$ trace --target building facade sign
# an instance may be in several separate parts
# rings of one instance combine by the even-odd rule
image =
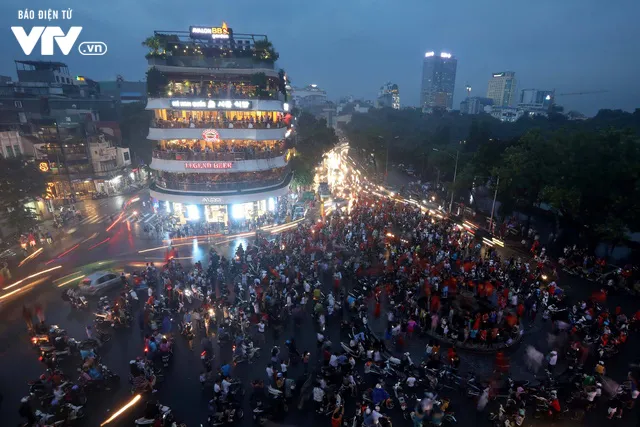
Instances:
[[[170,104],[171,108],[186,110],[250,110],[252,107],[252,101],[242,100],[219,100],[197,99],[193,100],[171,99]]]
[[[185,169],[195,170],[218,169],[233,169],[233,162],[219,162],[197,161],[193,161],[189,162],[185,162],[184,165]]]
[[[212,27],[190,26],[190,37],[200,39],[228,39],[232,37],[233,32],[231,28],[230,29],[224,21],[220,27]]]
[[[205,204],[221,204],[223,200],[222,198],[218,197],[203,197],[202,199],[202,203]]]

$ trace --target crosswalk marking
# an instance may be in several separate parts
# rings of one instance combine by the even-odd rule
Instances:
[[[153,219],[156,215],[154,212],[152,215],[150,215],[147,219],[147,214],[145,214],[145,218],[144,223],[147,223]]]
[[[91,222],[96,218],[99,216],[97,215],[91,215],[93,216],[88,216],[79,222],[80,225]]]

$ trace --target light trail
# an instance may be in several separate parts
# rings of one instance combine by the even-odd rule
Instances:
[[[87,276],[83,274],[83,275],[70,279],[64,282],[57,285],[57,287],[61,287],[73,282],[77,280],[79,280]]]
[[[134,396],[131,400],[117,411],[101,424],[100,423],[100,427],[102,427],[109,423],[113,421],[119,416],[126,411],[132,406],[138,402],[141,398],[141,394],[137,394],[139,395]]]
[[[104,240],[100,242],[95,244],[92,246],[88,248],[88,250],[92,250],[92,249],[105,243],[109,241],[110,239],[110,237],[109,237]]]
[[[131,227],[130,222],[128,219],[126,222],[128,231],[130,232],[131,231]]]
[[[0,301],[5,299],[12,295],[16,294],[22,291],[27,290],[32,287],[43,282],[48,278],[44,277],[39,279],[20,288],[14,290],[8,293],[1,296],[0,297]]]
[[[19,263],[18,267],[22,266],[24,264],[30,260],[36,257],[42,252],[44,248],[42,247],[41,247],[31,254],[25,258]]]
[[[59,259],[66,255],[72,251],[79,247],[79,244],[77,244],[72,247],[58,256],[57,259]]]
[[[14,287],[20,284],[26,280],[33,278],[46,273],[57,269],[62,268],[62,266],[57,266],[52,268],[35,273],[20,280],[8,286],[3,288],[3,290],[6,290]]]
[[[58,281],[62,280],[68,277],[73,276],[80,274],[82,274],[82,271],[78,271],[64,276],[54,281],[54,283]]]
[[[119,215],[106,230],[108,232],[122,219],[123,215],[123,213],[120,213]]]
[[[81,242],[81,243],[85,243],[94,238],[97,237],[98,233],[96,232],[93,233],[93,234]]]

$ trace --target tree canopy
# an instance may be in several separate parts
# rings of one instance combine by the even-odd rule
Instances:
[[[0,157],[0,208],[3,213],[2,217],[10,226],[16,229],[19,233],[24,232],[36,224],[37,220],[35,211],[31,208],[26,207],[25,204],[43,196],[46,189],[45,177],[43,175],[34,164],[27,162],[23,157],[11,158],[4,158]]]
[[[329,128],[324,118],[319,119],[308,113],[302,112],[296,121],[295,125],[296,133],[296,155],[291,161],[291,166],[295,174],[295,185],[305,187],[313,184],[314,170],[321,159],[323,153],[329,150],[337,143],[338,139],[333,128]]]
[[[381,137],[398,136],[397,145],[390,153],[391,161],[412,164],[417,171],[424,171],[423,178],[432,180],[438,168],[443,173],[439,176],[446,181],[452,179],[454,152],[459,151],[458,174],[454,191],[469,191],[473,185],[482,185],[499,180],[498,199],[502,202],[502,214],[509,214],[514,210],[530,212],[532,208],[547,205],[564,220],[584,230],[590,239],[606,240],[614,244],[619,243],[630,230],[640,230],[640,221],[635,213],[640,206],[640,108],[633,113],[616,110],[602,110],[595,117],[586,120],[570,121],[563,116],[524,118],[514,123],[503,123],[486,115],[468,116],[451,113],[436,115],[424,115],[415,110],[377,109],[365,114],[354,114],[345,131],[352,144],[359,148],[380,151]]]

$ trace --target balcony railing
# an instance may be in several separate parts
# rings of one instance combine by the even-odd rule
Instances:
[[[190,67],[209,68],[213,71],[219,71],[219,69],[263,69],[274,70],[274,62],[257,61],[252,58],[217,58],[193,56],[176,56],[172,55],[165,58],[161,58],[153,57],[148,59],[149,65],[158,65],[182,67]]]
[[[155,182],[159,188],[169,190],[204,192],[223,191],[231,192],[232,191],[237,191],[239,192],[245,190],[267,188],[277,186],[284,183],[290,178],[291,172],[285,176],[269,179],[220,183],[186,183],[166,181],[158,177]]]
[[[218,129],[270,129],[282,128],[287,126],[284,121],[252,122],[242,120],[238,121],[223,120],[217,121],[197,122],[162,120],[152,120],[151,127],[158,128],[198,128],[207,129],[211,128]]]
[[[285,147],[268,151],[252,152],[248,151],[232,152],[209,152],[173,151],[153,150],[153,157],[158,159],[184,161],[237,161],[254,160],[267,159],[279,157],[285,154],[286,150]]]

